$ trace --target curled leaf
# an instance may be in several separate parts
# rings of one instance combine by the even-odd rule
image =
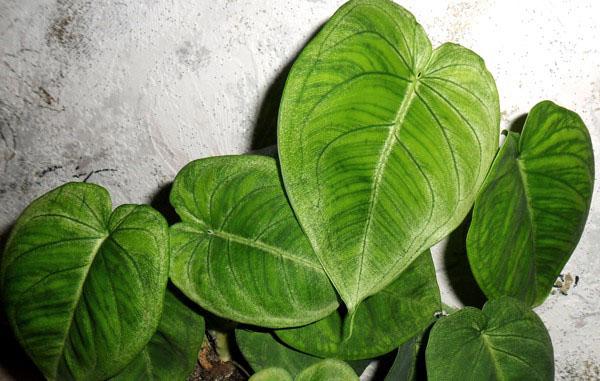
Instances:
[[[505,295],[517,298],[531,305],[540,305],[548,295],[556,279],[575,248],[582,233],[589,210],[593,190],[594,176],[594,161],[591,141],[588,131],[578,115],[549,101],[545,101],[536,105],[528,115],[521,135],[510,132],[499,152],[475,204],[471,225],[467,238],[468,257],[475,279],[488,298],[495,298]]]

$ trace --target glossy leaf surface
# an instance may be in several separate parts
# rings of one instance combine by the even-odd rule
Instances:
[[[146,346],[127,367],[111,380],[117,381],[148,380],[160,380],[185,381],[194,369],[204,337],[204,318],[189,307],[171,291],[167,288],[162,316],[157,331]]]
[[[44,195],[31,203],[18,219],[10,235],[2,260],[0,278],[5,311],[17,338],[25,350],[48,379],[100,380],[113,376],[135,357],[149,341],[159,323],[168,271],[168,227],[163,217],[149,206],[123,205],[111,212],[111,201],[107,191],[99,186],[86,183],[68,183]]]
[[[352,0],[341,7],[303,51],[295,62],[287,79],[279,115],[278,145],[284,182],[289,198],[302,226],[329,276],[351,312],[362,300],[387,286],[421,253],[450,233],[464,218],[471,206],[497,149],[499,121],[498,97],[494,81],[480,57],[459,45],[446,43],[433,50],[426,34],[408,11],[388,0]]]
[[[486,303],[482,311],[468,306],[439,320],[432,328],[429,338],[426,351],[427,377],[433,380],[554,380],[554,362],[552,345],[549,334],[540,318],[524,304],[515,299],[504,297]]]
[[[441,302],[431,255],[428,250],[420,256],[388,287],[363,302],[358,308],[354,317],[353,325],[350,329],[351,319],[344,319],[337,311],[326,318],[306,326],[274,331],[286,343],[300,351],[319,356],[350,360],[371,358],[390,352],[425,329],[433,321],[435,312],[441,310]]]
[[[301,372],[295,379],[295,381],[358,381],[359,379],[353,369],[346,363],[340,360],[326,359],[312,365]]]
[[[310,323],[331,313],[338,305],[336,294],[289,206],[280,181],[275,160],[267,157],[246,155],[241,156],[215,157],[194,161],[182,169],[175,179],[170,201],[183,221],[171,227],[171,279],[189,298],[215,314],[235,321],[269,327],[288,327]]]
[[[504,295],[513,296],[531,305],[540,305],[549,293],[556,279],[575,248],[583,230],[588,213],[593,190],[594,174],[594,158],[589,133],[578,115],[549,101],[544,101],[535,106],[528,115],[521,135],[509,133],[495,160],[475,205],[467,242],[469,261],[477,282],[488,298],[496,298]]]

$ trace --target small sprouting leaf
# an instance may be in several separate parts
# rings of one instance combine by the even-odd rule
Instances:
[[[167,288],[165,296],[163,312],[157,331],[146,346],[127,367],[116,376],[112,378],[113,381],[154,380],[160,380],[185,381],[192,372],[197,361],[198,355],[204,336],[204,319],[195,311],[186,305],[174,292]]]
[[[266,368],[254,374],[250,377],[249,381],[293,381],[292,377],[286,370],[281,368],[272,367],[270,368]]]
[[[486,303],[482,310],[470,307],[466,307],[439,320],[432,328],[427,345],[426,354],[427,376],[433,380],[553,380],[554,374],[553,348],[550,337],[541,319],[522,302],[508,297],[504,297]]]
[[[275,330],[276,334],[287,344],[301,351],[318,356],[352,360],[371,358],[387,353],[421,332],[433,321],[435,312],[441,309],[439,289],[437,285],[435,271],[430,253],[427,251],[420,256],[390,285],[383,290],[367,299],[359,306],[353,320],[348,318],[344,319],[337,311],[324,319],[303,327]]]
[[[587,129],[578,115],[549,101],[545,101],[536,105],[528,115],[521,135],[509,133],[495,160],[475,205],[471,225],[467,239],[468,258],[475,278],[487,297],[491,299],[506,295],[517,298],[531,305],[540,305],[548,295],[556,279],[578,243],[586,221],[592,196],[594,177],[594,161],[591,141]]]
[[[358,381],[359,379],[353,369],[346,363],[339,360],[327,359],[319,362],[303,370],[295,379],[295,381]]]
[[[111,213],[111,201],[107,191],[99,186],[87,183],[68,183],[38,198],[22,213],[11,232],[1,264],[0,280],[5,311],[17,338],[25,350],[48,379],[103,380],[112,376],[128,364],[148,342],[156,329],[162,312],[164,292],[168,273],[168,226],[163,217],[151,207],[142,205],[121,205]]]
[[[498,147],[499,105],[495,84],[482,59],[470,50],[448,42],[433,50],[423,29],[408,11],[388,0],[351,0],[341,7],[303,51],[294,63],[287,80],[280,108],[278,146],[284,184],[293,209],[332,282],[351,313],[362,300],[389,285],[420,254],[454,230],[470,210]]]
[[[207,158],[195,161],[183,168],[174,181],[170,201],[183,221],[171,227],[171,279],[188,297],[212,313],[235,321],[269,327],[290,327],[309,323],[328,315],[338,307],[336,294],[295,217],[283,190],[275,160],[269,157],[245,155]]]

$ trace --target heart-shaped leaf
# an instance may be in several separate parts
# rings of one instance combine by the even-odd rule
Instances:
[[[346,363],[340,360],[326,359],[312,365],[301,372],[295,379],[295,381],[358,381],[359,379],[353,369]]]
[[[482,311],[469,306],[439,320],[432,328],[426,350],[427,377],[433,380],[554,380],[554,363],[551,339],[541,319],[524,304],[515,299],[505,297],[487,302]]]
[[[593,191],[594,165],[592,146],[588,131],[578,115],[549,101],[545,101],[536,105],[528,115],[521,135],[509,133],[495,160],[475,205],[471,224],[467,239],[468,258],[475,278],[488,298],[495,298],[505,295],[512,296],[532,305],[539,305],[547,297],[557,277],[577,245],[586,221]]]
[[[276,330],[276,334],[287,344],[301,351],[318,356],[351,360],[372,358],[389,352],[422,331],[433,321],[435,312],[441,310],[441,301],[432,259],[429,250],[420,256],[390,285],[383,290],[367,299],[358,307],[353,319],[344,319],[337,311],[326,318],[306,326],[295,328]]]
[[[283,191],[275,160],[268,157],[247,155],[209,158],[195,161],[183,168],[174,181],[171,197],[172,204],[183,221],[171,227],[171,279],[186,295],[206,309],[222,317],[240,322],[269,327],[286,327],[307,324],[328,315],[338,306],[336,294],[295,217]]]
[[[172,290],[168,289],[165,295],[163,312],[157,331],[146,346],[127,367],[111,380],[113,381],[152,380],[178,380],[185,381],[192,372],[197,361],[199,351],[204,338],[204,319],[195,311],[189,307]]]
[[[48,379],[102,380],[112,376],[128,364],[141,351],[156,330],[162,310],[168,270],[168,226],[163,217],[149,206],[139,205],[122,205],[111,212],[111,201],[107,191],[99,186],[86,183],[68,183],[38,198],[19,217],[10,235],[2,261],[0,280],[5,311],[17,338],[25,350]]]
[[[388,0],[353,0],[342,6],[303,51],[293,65],[287,80],[280,109],[278,142],[283,178],[290,201],[302,226],[329,276],[351,313],[362,300],[387,286],[421,253],[443,238],[461,222],[471,207],[498,147],[499,110],[498,97],[494,81],[480,57],[459,45],[445,44],[433,50],[425,32],[408,11]]]

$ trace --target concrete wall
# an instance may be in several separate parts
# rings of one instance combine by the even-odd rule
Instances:
[[[279,95],[288,64],[306,41],[342,2],[331,0],[289,1],[239,0],[119,1],[65,0],[19,1],[1,0],[0,13],[0,233],[6,231],[24,207],[37,196],[66,181],[79,181],[85,178],[109,188],[115,203],[165,202],[165,187],[185,163],[199,157],[240,153],[269,144]],[[549,99],[578,112],[587,124],[595,146],[600,148],[600,2],[594,0],[564,1],[521,1],[483,0],[467,2],[405,0],[401,3],[415,14],[436,45],[446,41],[458,42],[481,54],[496,79],[501,98],[502,128],[507,127],[540,100]],[[582,241],[564,271],[580,276],[579,284],[568,296],[554,295],[537,311],[550,329],[555,349],[558,379],[600,378],[600,335],[598,327],[600,316],[600,215],[596,182],[595,200]],[[436,263],[447,303],[460,304],[465,286],[455,286],[448,278],[462,259],[449,257],[443,243],[436,250]]]

